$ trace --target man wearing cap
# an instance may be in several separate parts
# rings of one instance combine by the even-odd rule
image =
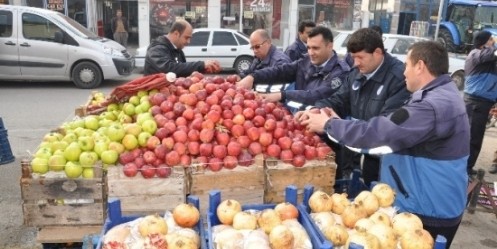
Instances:
[[[474,48],[467,57],[464,70],[466,75],[465,78],[464,99],[470,123],[471,130],[470,147],[470,153],[467,164],[468,175],[473,175],[477,173],[473,168],[480,152],[486,127],[489,111],[496,102],[497,98],[497,72],[496,68],[497,56],[495,55],[496,49],[494,46],[494,41],[490,32],[486,31],[477,32],[473,40]],[[497,173],[497,169],[493,166],[489,173]]]

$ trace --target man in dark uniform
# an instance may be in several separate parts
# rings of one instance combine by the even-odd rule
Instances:
[[[367,121],[373,117],[390,113],[401,107],[408,98],[410,94],[406,89],[404,73],[404,63],[385,52],[383,44],[382,38],[378,32],[369,28],[364,28],[358,30],[352,34],[350,40],[348,41],[347,48],[354,60],[354,67],[348,76],[346,81],[337,93],[326,99],[320,100],[315,105],[319,107],[331,107],[340,117],[355,120],[363,120]],[[342,147],[340,150],[341,155],[337,155],[337,178],[342,178],[342,173],[351,171],[360,165],[361,155]],[[362,174],[365,184],[369,185],[371,181],[377,181],[378,177],[380,161],[378,157],[369,155],[364,155]]]
[[[250,36],[250,40],[251,48],[254,52],[254,59],[251,65],[248,70],[246,70],[240,74],[241,78],[242,78],[259,70],[265,68],[272,67],[286,63],[291,62],[290,58],[281,51],[274,46],[267,31],[262,29],[258,29],[253,32]],[[287,83],[283,81],[274,81],[270,83],[264,82],[260,82],[252,87],[257,91],[260,92],[278,92],[287,87]]]
[[[160,36],[149,45],[145,58],[144,75],[173,72],[179,77],[185,77],[191,75],[194,71],[210,73],[216,72],[220,70],[219,62],[212,60],[192,62],[187,62],[184,54],[182,50],[185,46],[189,44],[192,36],[192,26],[184,20],[174,22],[169,33],[164,36]]]
[[[344,61],[340,60],[333,50],[333,36],[331,30],[325,27],[316,27],[311,32],[307,41],[308,55],[302,59],[291,63],[281,64],[274,67],[266,68],[258,70],[250,74],[237,83],[238,86],[250,89],[254,83],[263,82],[274,81],[295,82],[295,89],[291,90],[288,89],[277,92],[264,94],[259,94],[265,99],[272,102],[279,102],[287,103],[288,106],[298,109],[306,105],[313,105],[318,100],[329,97],[338,90],[350,69]]]
[[[306,44],[307,42],[308,36],[311,31],[316,25],[314,22],[310,21],[303,21],[299,24],[298,31],[298,36],[295,41],[295,42],[288,46],[286,50],[285,49],[285,54],[289,56],[289,58],[293,61],[295,61],[304,57],[307,53],[307,48]]]

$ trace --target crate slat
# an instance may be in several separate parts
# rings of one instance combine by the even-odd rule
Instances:
[[[47,199],[104,199],[103,187],[104,183],[101,179],[84,179],[80,178],[76,179],[60,178],[40,178],[36,179],[30,178],[21,178],[21,189],[22,199],[26,201],[33,201]]]
[[[264,203],[279,203],[284,201],[284,193],[286,186],[293,184],[299,189],[303,189],[305,185],[310,184],[314,185],[316,189],[322,190],[328,193],[332,193],[335,180],[336,169],[336,165],[332,159],[324,160],[313,160],[309,161],[302,167],[297,168],[290,164],[284,163],[280,160],[268,159],[265,162],[265,182]],[[299,204],[302,200],[303,192],[299,191],[298,196]]]
[[[86,235],[99,233],[101,229],[101,225],[99,226],[74,226],[70,227],[66,226],[46,227],[39,230],[37,236],[37,243],[60,243],[79,242],[83,242],[83,237]]]
[[[47,203],[41,204],[23,204],[24,222],[25,226],[34,226],[38,227],[53,226],[62,226],[66,225],[70,226],[97,225],[102,225],[104,220],[104,206],[102,202],[98,203],[70,204],[60,205]]]

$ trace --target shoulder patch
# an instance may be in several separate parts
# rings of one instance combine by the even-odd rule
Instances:
[[[390,116],[390,120],[397,125],[399,125],[406,121],[409,118],[409,114],[407,110],[403,108],[401,108],[397,110]]]
[[[342,84],[342,80],[338,77],[336,77],[332,79],[331,83],[331,87],[332,89],[336,89],[340,87]]]

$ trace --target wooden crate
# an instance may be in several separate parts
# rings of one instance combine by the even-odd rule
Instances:
[[[332,193],[335,180],[336,169],[336,165],[333,159],[332,158],[325,160],[315,160],[307,161],[303,167],[297,168],[290,164],[284,163],[280,160],[270,159],[265,159],[265,178],[264,203],[274,203],[276,204],[284,201],[285,188],[289,185],[295,185],[300,190],[298,194],[298,202],[302,203],[303,194],[302,190],[306,184],[312,184],[316,190],[322,190],[328,193]]]
[[[141,174],[138,174],[134,177],[128,177],[124,175],[122,166],[114,166],[108,168],[107,176],[108,186],[108,198],[120,198],[122,211],[125,215],[132,215],[162,213],[167,210],[171,210],[179,204],[186,202],[186,179],[184,167],[174,167],[171,175],[167,178],[151,178],[147,179],[143,178]]]
[[[225,199],[234,199],[238,201],[242,204],[259,204],[263,202],[264,190],[264,161],[262,155],[255,158],[254,164],[247,166],[238,166],[233,169],[224,169],[224,168],[217,172],[213,172],[209,170],[195,170],[195,167],[188,171],[189,177],[189,194],[197,196],[200,200],[200,211],[202,215],[206,215],[209,203],[209,192],[212,190],[218,190],[222,192]]]

